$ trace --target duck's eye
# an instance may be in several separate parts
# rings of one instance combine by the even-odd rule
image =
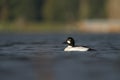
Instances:
[[[71,43],[69,40],[66,42],[70,44]]]

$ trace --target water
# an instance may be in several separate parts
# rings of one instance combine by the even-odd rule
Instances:
[[[81,34],[77,33],[75,34],[0,34],[0,80],[120,80],[120,39],[119,34]],[[79,44],[91,47],[91,48],[96,49],[96,51],[82,52],[64,52],[63,49],[67,46],[61,43],[69,36],[74,37],[77,45],[78,44]]]

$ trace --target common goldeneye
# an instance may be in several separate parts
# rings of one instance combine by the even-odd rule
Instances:
[[[72,37],[68,37],[66,41],[62,43],[67,44],[69,45],[63,50],[66,51],[88,51],[95,50],[85,46],[75,46],[75,42],[73,38]]]

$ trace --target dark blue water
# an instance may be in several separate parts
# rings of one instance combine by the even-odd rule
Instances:
[[[77,33],[75,34],[0,34],[0,80],[120,80],[120,35],[118,34],[83,34]],[[74,37],[77,45],[81,45],[88,46],[94,49],[96,49],[96,51],[82,52],[64,52],[63,49],[67,46],[61,43],[68,37],[70,37],[68,36]]]

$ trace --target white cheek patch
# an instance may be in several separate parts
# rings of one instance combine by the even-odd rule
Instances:
[[[69,40],[66,42],[70,44],[71,43]]]

